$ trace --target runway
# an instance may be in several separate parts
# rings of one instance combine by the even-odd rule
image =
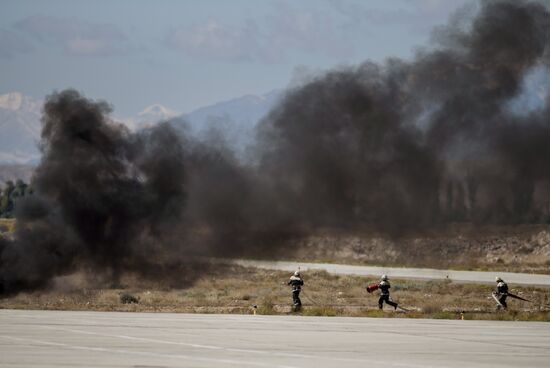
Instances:
[[[303,271],[314,270],[323,270],[333,274],[347,275],[370,276],[378,277],[383,274],[387,274],[391,278],[423,279],[432,280],[442,280],[447,279],[457,282],[494,284],[496,275],[501,276],[507,283],[535,286],[542,286],[546,287],[550,286],[550,275],[491,271],[467,271],[421,268],[390,267],[376,266],[362,266],[338,264],[326,263],[316,263],[281,261],[268,261],[236,259],[232,260],[222,259],[217,259],[216,262],[234,264],[246,267],[253,267],[293,272],[298,269]]]
[[[404,367],[418,368],[433,367],[547,367],[550,360],[550,325],[546,323],[518,322],[426,320],[403,319],[277,316],[158,314],[104,312],[26,311],[0,310],[0,367],[134,367],[138,368],[179,367]]]

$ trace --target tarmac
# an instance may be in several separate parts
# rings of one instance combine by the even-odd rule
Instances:
[[[392,278],[422,279],[431,280],[443,280],[447,279],[456,282],[495,284],[495,277],[499,276],[505,280],[508,284],[515,284],[537,286],[550,287],[550,275],[491,271],[470,271],[450,270],[423,268],[412,268],[369,266],[361,266],[326,263],[317,263],[278,261],[242,260],[243,259],[228,260],[216,259],[215,262],[235,264],[246,267],[253,267],[293,272],[299,269],[302,271],[315,270],[323,270],[333,274],[367,276],[372,276],[378,279],[380,275],[385,274]]]
[[[131,367],[138,368],[181,367],[365,367],[440,368],[511,367],[548,367],[550,360],[550,324],[531,322],[474,321],[452,320],[422,320],[391,318],[354,318],[326,317],[174,314],[102,312],[34,311],[0,310],[0,367]]]

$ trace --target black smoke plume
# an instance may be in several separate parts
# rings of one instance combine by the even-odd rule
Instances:
[[[373,229],[393,237],[458,221],[481,223],[529,223],[550,221],[550,106],[544,95],[535,108],[521,104],[530,75],[549,75],[550,11],[542,1],[491,0],[479,2],[473,18],[460,11],[447,26],[434,30],[434,43],[410,61],[391,59],[382,64],[366,62],[361,65],[330,71],[300,86],[288,90],[282,100],[259,125],[255,144],[247,150],[254,158],[244,163],[224,142],[222,133],[213,133],[206,141],[178,134],[167,124],[133,134],[108,119],[109,108],[103,103],[89,101],[72,90],[50,95],[44,110],[42,141],[43,158],[32,181],[37,193],[18,208],[15,240],[0,240],[0,276],[5,293],[44,286],[53,277],[84,267],[111,273],[115,280],[120,272],[140,270],[147,277],[176,263],[189,265],[189,255],[254,256],[284,251],[291,257],[290,240],[327,228],[353,232]]]
[[[145,272],[166,257],[167,243],[162,238],[180,220],[186,196],[184,189],[183,147],[179,138],[167,124],[134,134],[106,118],[111,109],[106,103],[89,101],[75,91],[69,90],[50,95],[45,104],[41,145],[43,156],[32,180],[37,192],[18,206],[16,216],[18,221],[14,241],[3,240],[1,245],[0,276],[4,293],[43,286],[54,276],[67,273],[81,267],[109,271],[115,280],[122,270],[138,270]]]
[[[522,94],[525,79],[535,70],[549,71],[550,13],[541,1],[481,1],[475,19],[456,18],[446,27],[435,29],[435,44],[427,51],[419,51],[413,62],[391,59],[382,65],[368,62],[355,67],[331,71],[300,87],[289,91],[283,101],[264,121],[259,134],[259,168],[277,190],[281,202],[292,207],[292,213],[311,227],[377,228],[395,234],[452,221],[497,222],[513,223],[547,221],[549,217],[550,153],[550,108],[545,97],[541,108],[525,111],[513,111],[514,100]]]

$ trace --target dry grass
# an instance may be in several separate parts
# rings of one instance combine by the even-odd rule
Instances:
[[[332,229],[321,229],[299,241],[293,256],[294,261],[316,262],[407,267],[422,267],[444,269],[471,270],[482,270],[537,273],[550,273],[550,230],[548,225],[476,225],[465,223],[437,227],[420,233],[404,234],[397,238],[391,238],[373,231],[366,231],[357,233]]]
[[[368,232],[355,234],[336,230],[327,231],[321,229],[292,245],[294,249],[293,261],[324,263],[340,263],[354,265],[373,265],[391,267],[421,267],[441,269],[488,271],[499,271],[529,273],[550,274],[550,231],[547,225],[493,225],[475,226],[464,222],[464,224],[451,224],[414,237],[410,236],[397,239],[386,238],[375,232]],[[12,237],[15,229],[15,219],[0,219],[0,236]],[[271,254],[269,260],[273,260]]]
[[[163,283],[140,279],[132,275],[125,275],[118,284],[126,286],[114,288],[106,283],[91,281],[82,273],[57,279],[51,290],[26,293],[0,300],[0,308],[156,312],[219,313],[251,314],[255,309],[258,314],[290,314],[291,294],[288,286],[284,285],[289,276],[286,272],[242,268],[237,266],[219,266],[213,271],[209,271],[191,287],[182,289],[170,289]],[[377,306],[378,294],[367,294],[363,286],[375,280],[356,276],[336,276],[323,271],[312,271],[304,274],[305,286],[301,298],[304,306],[300,314],[319,316],[360,316],[373,317],[471,319],[524,320],[550,321],[550,289],[512,286],[512,292],[534,301],[528,304],[517,300],[510,300],[508,312],[495,312],[495,306],[490,294],[491,286],[472,284],[456,284],[449,281],[420,281],[392,280],[392,297],[411,312],[407,313],[387,307],[381,312]],[[135,297],[139,303],[122,303],[126,296]]]
[[[12,219],[0,218],[0,236],[4,233],[10,234],[14,232],[15,228],[15,219]]]

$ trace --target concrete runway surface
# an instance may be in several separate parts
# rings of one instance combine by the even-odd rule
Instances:
[[[550,367],[550,324],[527,322],[466,321],[363,318],[231,315],[205,315],[103,312],[28,311],[0,310],[0,367],[134,367],[138,368],[171,367],[410,367],[418,368],[433,367]]]
[[[440,280],[447,279],[458,282],[466,282],[490,284],[494,284],[497,275],[503,278],[507,283],[528,285],[535,286],[550,286],[550,275],[504,272],[492,271],[488,272],[482,271],[463,271],[420,268],[383,267],[379,266],[360,266],[337,264],[276,261],[240,260],[227,260],[217,259],[216,262],[235,264],[246,267],[254,267],[266,269],[280,270],[292,272],[298,269],[303,271],[312,270],[324,270],[330,273],[348,275],[371,276],[378,278],[381,274],[386,274],[391,278],[425,279],[436,280]]]

